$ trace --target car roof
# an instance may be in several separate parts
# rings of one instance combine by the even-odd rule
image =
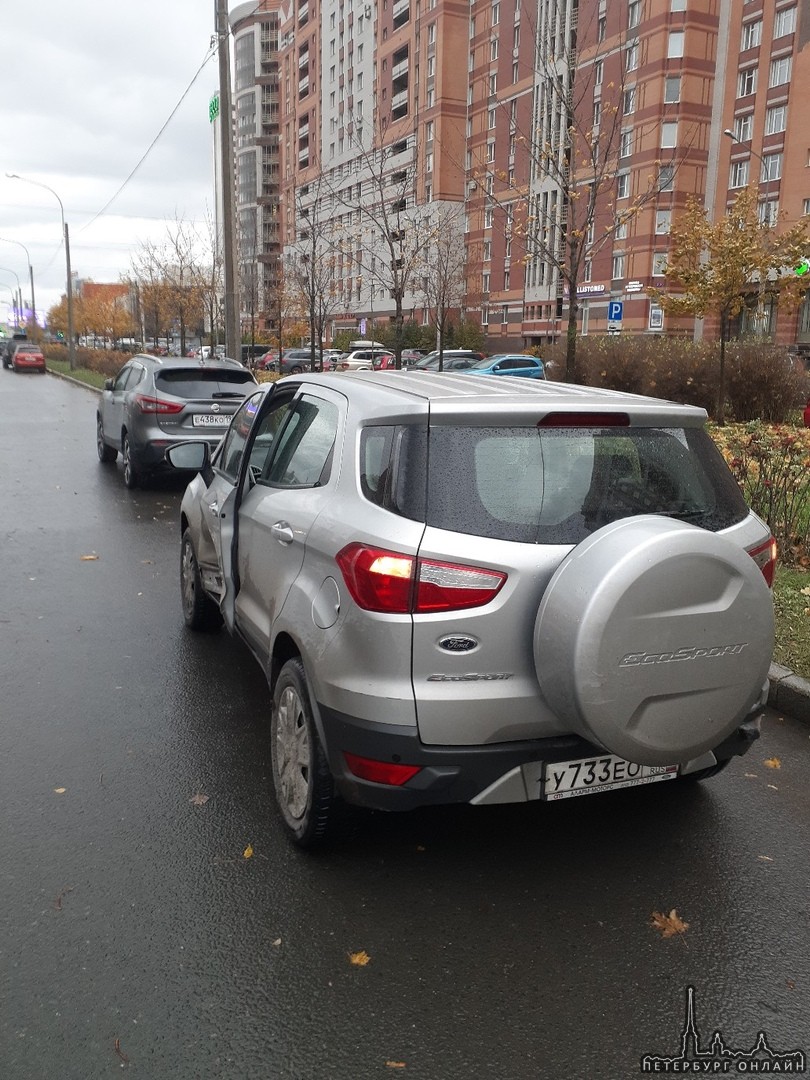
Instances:
[[[321,385],[341,393],[371,415],[377,406],[384,413],[401,410],[404,414],[428,411],[432,415],[456,415],[462,418],[475,417],[477,423],[496,426],[499,419],[508,414],[514,421],[521,413],[536,423],[538,413],[561,412],[628,413],[636,424],[648,423],[658,425],[667,420],[678,426],[703,426],[708,414],[701,408],[644,396],[554,381],[511,379],[492,380],[491,376],[464,374],[381,369],[375,372],[349,371],[339,375],[315,373],[294,377],[302,385]]]
[[[205,358],[197,357],[159,356],[139,353],[130,358],[129,362],[136,360],[147,362],[157,368],[183,368],[189,370],[209,370],[237,368],[241,370],[247,370],[241,362],[230,357],[212,356]]]

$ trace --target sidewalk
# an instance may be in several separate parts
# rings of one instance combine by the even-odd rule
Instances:
[[[790,715],[799,720],[810,723],[810,681],[795,674],[789,669],[773,663],[770,668],[769,674],[770,688],[768,703],[771,708]]]

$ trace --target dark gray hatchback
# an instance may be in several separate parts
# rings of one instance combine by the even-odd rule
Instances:
[[[215,446],[228,426],[230,419],[248,392],[255,388],[256,382],[252,374],[236,361],[224,359],[194,360],[138,354],[127,362],[116,377],[106,381],[97,412],[97,448],[99,460],[104,463],[115,462],[119,451],[122,455],[124,481],[127,487],[134,488],[147,482],[150,474],[165,468],[164,457],[166,449],[175,443],[196,440]]]

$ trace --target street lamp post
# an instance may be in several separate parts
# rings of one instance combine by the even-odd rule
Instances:
[[[23,308],[21,288],[19,277],[14,270],[10,268],[0,267],[0,271],[12,274],[17,282],[17,291],[15,303],[16,303],[18,312],[15,322],[19,326],[19,320],[22,314]]]
[[[29,274],[31,293],[31,306],[33,322],[35,327],[37,326],[35,297],[34,284],[34,275],[30,255],[26,246],[18,241],[0,237],[0,241],[9,243],[13,243],[23,248],[26,254]]]
[[[6,176],[43,188],[51,193],[58,201],[60,208],[65,248],[66,264],[66,291],[68,330],[68,346],[69,368],[74,371],[76,365],[76,358],[73,310],[72,276],[71,269],[68,225],[65,220],[63,203],[57,192],[47,184],[24,177],[17,174],[7,173]]]

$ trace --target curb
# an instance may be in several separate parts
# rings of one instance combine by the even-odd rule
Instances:
[[[87,383],[77,379],[67,374],[51,369],[46,366],[46,373],[53,376],[100,395],[102,394],[102,390]]]
[[[786,713],[795,718],[804,722],[810,723],[810,681],[796,674],[789,669],[773,663],[770,667],[768,705],[778,711]]]
[[[786,713],[803,722],[810,723],[810,682],[789,669],[774,663],[770,666],[768,677],[769,682],[768,705],[775,710]],[[75,379],[68,375],[48,369],[48,373],[69,382],[101,394],[101,390]]]

